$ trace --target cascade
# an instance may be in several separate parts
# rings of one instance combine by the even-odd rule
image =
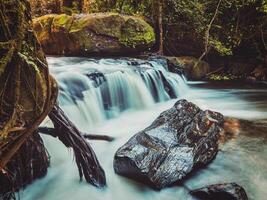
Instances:
[[[103,120],[115,117],[125,110],[133,109],[138,110],[146,108],[158,102],[163,102],[180,96],[187,91],[187,86],[183,76],[169,72],[167,64],[161,60],[150,60],[146,61],[137,59],[92,59],[68,57],[64,58],[59,58],[49,57],[48,60],[50,66],[50,70],[57,80],[60,88],[60,93],[59,102],[71,119],[81,127],[87,128],[103,121]]]

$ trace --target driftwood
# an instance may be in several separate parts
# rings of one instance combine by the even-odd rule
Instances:
[[[92,140],[102,140],[110,142],[112,142],[115,138],[105,135],[100,135],[92,134],[82,133],[82,136],[87,139]],[[39,127],[38,130],[39,132],[44,134],[54,136],[52,137],[57,137],[56,131],[55,128],[45,127]]]
[[[84,177],[87,182],[99,187],[105,186],[106,184],[105,174],[98,161],[94,152],[90,146],[85,140],[82,133],[78,130],[76,126],[70,121],[59,106],[55,105],[48,117],[52,120],[55,130],[53,134],[55,136],[67,147],[73,149],[77,166],[79,171],[80,179]]]

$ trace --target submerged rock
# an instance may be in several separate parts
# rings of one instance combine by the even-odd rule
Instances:
[[[218,143],[223,121],[223,116],[219,113],[208,111],[203,111],[195,105],[185,100],[180,100],[170,109],[162,113],[149,127],[135,135],[116,152],[114,160],[114,168],[116,173],[147,183],[159,189],[163,188],[183,179],[191,172],[198,167],[208,164],[216,155],[218,151]]]
[[[94,54],[95,55],[101,55],[105,54],[112,55],[120,55],[132,52],[136,52],[148,49],[155,43],[155,34],[153,29],[149,24],[139,17],[122,15],[114,13],[98,13],[96,14],[78,14],[70,16],[65,14],[57,15],[55,14],[47,15],[34,19],[34,29],[41,44],[46,54],[61,55],[83,55],[85,56]]]
[[[201,200],[248,200],[248,198],[244,188],[235,183],[227,183],[223,184],[218,184],[212,185],[195,190],[194,190],[189,193]]]

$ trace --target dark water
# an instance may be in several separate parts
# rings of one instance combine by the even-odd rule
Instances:
[[[133,107],[126,110],[111,119],[103,119],[98,116],[89,118],[96,121],[101,118],[97,123],[90,123],[83,120],[84,116],[80,111],[84,111],[86,105],[92,103],[90,100],[91,94],[85,102],[71,105],[62,103],[63,108],[72,120],[83,130],[89,130],[93,133],[106,134],[115,137],[115,141],[111,143],[101,142],[91,142],[92,145],[107,175],[107,188],[100,190],[84,183],[79,183],[78,173],[74,162],[72,153],[66,150],[64,146],[53,138],[45,137],[45,142],[52,158],[51,167],[47,176],[43,179],[37,181],[20,194],[22,200],[82,200],[86,199],[99,200],[115,200],[120,199],[137,200],[190,200],[193,198],[188,195],[189,190],[211,184],[227,182],[236,182],[245,188],[251,200],[265,200],[267,196],[267,131],[265,128],[267,116],[267,90],[265,85],[250,85],[239,82],[188,82],[186,87],[177,85],[177,87],[182,87],[182,91],[177,99],[170,100],[158,103],[154,102],[148,105],[143,102],[141,107]],[[215,160],[205,168],[195,173],[181,185],[176,186],[164,189],[159,192],[151,189],[137,182],[116,175],[113,170],[113,157],[117,149],[123,144],[134,134],[148,126],[161,112],[171,107],[180,98],[185,98],[197,104],[203,109],[209,109],[221,112],[225,115],[260,122],[258,126],[262,126],[259,130],[253,128],[246,132],[241,132],[236,137],[220,147],[220,150]],[[104,60],[101,65],[102,68],[107,68],[106,64],[117,65],[117,61],[111,60]],[[50,61],[50,65],[54,66],[63,60],[59,59]],[[86,66],[75,62],[70,65],[76,65],[77,68]],[[138,100],[152,99],[148,96],[144,99]],[[134,79],[135,84],[140,79]],[[91,61],[99,65],[93,59]],[[139,90],[142,86],[134,89]],[[66,59],[63,62],[68,63]],[[143,94],[148,91],[142,91]]]

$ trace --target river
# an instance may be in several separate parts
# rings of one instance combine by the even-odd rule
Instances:
[[[192,200],[193,198],[187,194],[189,190],[211,184],[227,182],[236,182],[244,187],[250,200],[266,200],[267,192],[267,92],[266,86],[252,85],[239,82],[187,82],[183,76],[168,72],[167,66],[163,61],[157,60],[146,61],[130,59],[96,59],[74,58],[57,58],[49,57],[48,61],[51,68],[51,72],[56,78],[60,86],[60,104],[69,117],[83,131],[96,134],[104,134],[115,137],[115,141],[109,143],[102,141],[89,141],[95,151],[100,162],[106,173],[107,187],[103,189],[98,189],[79,180],[78,172],[74,161],[72,152],[68,150],[57,140],[48,136],[44,136],[45,144],[51,156],[51,166],[46,177],[37,181],[19,193],[21,200],[84,200],[88,199],[95,200],[116,200],[120,199],[135,200]],[[123,144],[134,134],[150,125],[155,118],[163,111],[173,106],[176,100],[184,98],[195,103],[203,109],[209,109],[221,112],[225,115],[239,118],[266,122],[266,132],[262,134],[255,133],[247,134],[240,133],[237,137],[222,145],[216,159],[204,169],[199,170],[181,184],[159,191],[155,191],[144,185],[115,174],[113,168],[113,157],[117,149]],[[45,121],[43,125],[50,125],[49,121]]]

